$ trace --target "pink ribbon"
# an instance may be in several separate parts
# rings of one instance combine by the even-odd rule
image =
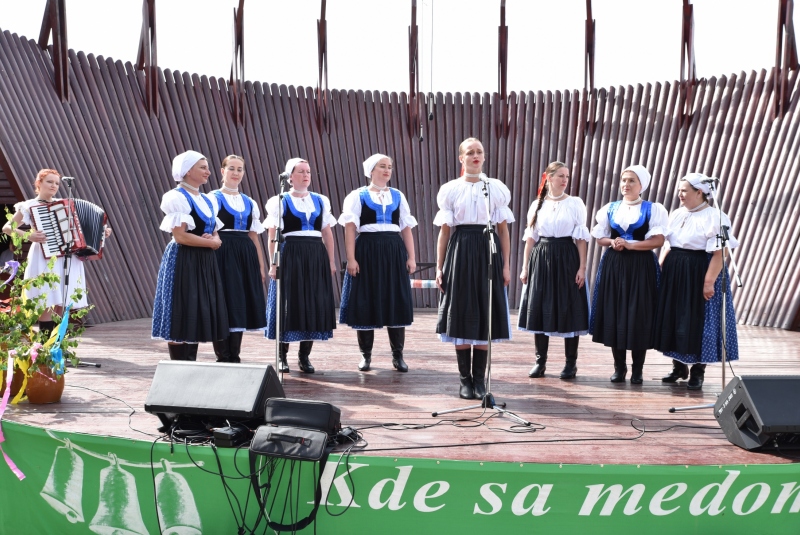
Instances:
[[[9,366],[8,367],[10,371],[7,371],[6,376],[6,389],[0,402],[0,421],[1,421],[9,401],[13,376],[14,364],[14,360],[13,356],[8,359]],[[17,476],[19,480],[23,480],[26,476],[17,466],[0,445],[0,452],[2,452],[4,458],[11,471]],[[1,423],[0,424],[0,444],[2,444],[5,440]]]

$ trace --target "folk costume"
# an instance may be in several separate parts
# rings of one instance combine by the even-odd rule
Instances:
[[[261,234],[265,230],[260,220],[260,210],[254,201],[244,193],[231,194],[223,189],[212,191],[219,207],[218,217],[223,226],[218,233],[223,245],[215,253],[225,293],[230,333],[226,339],[213,343],[218,362],[240,362],[240,349],[244,331],[257,331],[266,329],[266,304],[257,249],[249,233]]]
[[[728,275],[723,289],[723,270],[728,269],[724,263],[714,285],[714,295],[706,301],[703,292],[705,277],[714,251],[720,250],[720,218],[723,226],[732,227],[728,216],[705,202],[691,210],[681,206],[670,214],[668,231],[669,251],[662,264],[662,283],[656,310],[654,347],[673,359],[673,372],[661,380],[667,384],[689,376],[689,389],[702,388],[706,363],[721,362],[723,341],[721,320],[722,308],[722,291],[726,292],[725,322],[726,328],[726,361],[739,359],[735,314]],[[711,194],[708,184],[701,182],[708,177],[698,173],[692,173],[683,179],[707,195]],[[738,246],[736,238],[730,233],[727,246],[732,249]]]
[[[68,286],[64,296],[64,277],[65,257],[56,258],[51,270],[49,266],[49,260],[45,258],[41,244],[37,242],[31,242],[27,257],[27,263],[24,275],[25,279],[33,278],[45,273],[52,273],[58,275],[60,280],[59,284],[45,286],[41,288],[31,288],[25,291],[26,298],[32,299],[42,295],[46,296],[45,305],[49,308],[57,306],[65,306],[71,302],[71,298],[77,290],[81,290],[81,295],[77,302],[73,302],[73,308],[82,308],[88,305],[86,293],[86,281],[84,263],[79,257],[73,255],[69,258],[67,270],[69,275]],[[29,226],[33,226],[31,207],[46,202],[36,198],[14,204],[15,212],[22,212],[22,223]]]
[[[517,329],[535,333],[536,365],[529,374],[532,378],[544,375],[550,336],[565,337],[565,351],[566,363],[561,375],[561,379],[570,379],[576,376],[579,336],[588,333],[589,312],[587,287],[579,288],[574,279],[580,267],[579,252],[574,240],[588,241],[590,236],[586,223],[587,212],[583,202],[579,197],[568,196],[554,200],[546,197],[539,210],[534,227],[527,226],[523,235],[523,241],[531,239],[536,243],[531,250],[527,267],[527,283],[523,288]],[[539,201],[535,199],[528,211],[528,222],[536,214]]]
[[[462,177],[443,184],[437,196],[438,211],[432,223],[437,226],[448,225],[451,229],[442,269],[442,283],[443,293],[439,293],[438,316],[436,330],[442,342],[458,345],[483,346],[488,343],[489,329],[489,286],[488,281],[489,239],[485,232],[488,220],[494,226],[502,222],[513,223],[515,219],[509,205],[511,196],[508,188],[499,180],[481,173],[477,182],[471,182]],[[499,241],[496,237],[496,251],[492,257],[492,312],[491,321],[492,343],[499,343],[511,339],[510,319],[507,295],[503,276],[504,262]],[[482,398],[485,391],[485,373],[488,355],[486,349],[456,349],[461,384],[460,397],[468,397],[471,391],[476,398]],[[488,188],[490,205],[487,210],[483,188]]]
[[[167,245],[163,254],[158,276],[152,323],[152,338],[164,340],[178,344],[170,344],[170,358],[174,360],[196,360],[198,342],[212,342],[224,339],[228,336],[229,328],[224,292],[213,248],[179,245],[173,238]],[[186,231],[197,236],[215,233],[223,224],[217,217],[218,207],[214,196],[192,191],[182,185],[162,195],[161,209],[165,215],[160,226],[161,230],[171,233],[174,228],[186,223]],[[195,151],[189,151],[176,157],[173,161],[173,178],[179,182],[197,161],[205,157]]]
[[[632,356],[631,384],[641,384],[646,352],[653,345],[654,305],[657,301],[660,270],[657,257],[652,250],[615,250],[610,246],[602,256],[596,276],[591,308],[589,331],[593,341],[611,348],[614,360],[615,372],[611,378],[611,382],[624,382],[627,372],[626,351],[630,349]],[[668,214],[662,204],[639,200],[631,203],[623,199],[607,204],[598,211],[595,217],[597,223],[590,232],[594,238],[621,238],[629,242],[644,241],[654,236],[667,234]],[[635,172],[644,192],[650,184],[651,175],[641,164],[622,170]]]
[[[345,273],[340,308],[339,322],[356,329],[359,347],[362,357],[358,370],[365,371],[370,369],[375,329],[387,328],[392,354],[392,364],[397,371],[406,372],[408,368],[403,358],[405,327],[413,323],[413,305],[407,268],[408,252],[400,233],[404,228],[413,228],[418,223],[410,213],[409,205],[403,193],[396,189],[387,187],[380,191],[373,191],[374,186],[364,186],[348,194],[344,200],[342,214],[338,221],[339,225],[354,224],[358,233],[355,244],[355,258],[359,266],[359,273],[355,277]],[[377,153],[364,162],[364,173],[369,179],[377,162],[388,157]]]
[[[296,197],[290,193],[284,194],[282,200],[277,196],[270,198],[266,205],[267,216],[264,222],[265,228],[281,228],[283,238],[279,279],[281,284],[281,343],[279,355],[282,371],[288,371],[287,357],[289,342],[300,342],[298,357],[301,370],[312,374],[315,368],[310,364],[309,357],[314,341],[325,341],[332,337],[336,324],[334,295],[328,253],[322,239],[322,229],[336,225],[336,220],[331,213],[329,198],[309,191],[304,197]],[[272,340],[276,339],[277,285],[275,280],[270,280],[267,301],[267,329],[264,336]],[[286,170],[290,174],[297,163],[306,160],[292,159],[287,163]]]

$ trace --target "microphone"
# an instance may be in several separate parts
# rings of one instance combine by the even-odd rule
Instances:
[[[720,180],[718,178],[714,178],[712,177],[701,181],[702,184],[709,184],[713,185],[718,184]]]
[[[75,180],[75,177],[63,176],[62,178],[61,176],[61,181],[66,182],[71,182]]]
[[[288,172],[284,172],[279,175],[279,179],[282,180],[288,180],[290,176],[290,173]]]

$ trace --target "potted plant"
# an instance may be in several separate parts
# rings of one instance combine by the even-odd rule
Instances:
[[[79,320],[87,314],[91,307],[70,311],[70,305],[65,309],[63,317],[53,314],[56,327],[52,333],[43,333],[34,328],[47,308],[45,294],[30,298],[26,296],[27,290],[59,284],[59,276],[49,271],[27,280],[23,276],[25,265],[12,261],[0,267],[0,271],[8,273],[8,279],[0,282],[0,286],[7,286],[8,298],[0,302],[0,367],[8,377],[14,377],[11,386],[19,385],[19,392],[15,393],[12,403],[18,403],[26,394],[31,403],[45,403],[59,401],[64,384],[65,363],[67,359],[77,366],[78,359],[75,353],[80,335],[84,330],[82,323],[70,322],[70,318]],[[25,237],[13,232],[11,236],[16,250],[20,250]],[[82,296],[80,289],[71,298],[74,302]],[[9,370],[12,359],[14,368]],[[3,391],[7,381],[2,382]],[[39,395],[44,391],[45,397]]]

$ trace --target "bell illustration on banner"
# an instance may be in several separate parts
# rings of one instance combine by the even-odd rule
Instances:
[[[90,523],[89,527],[92,532],[102,535],[149,535],[141,514],[135,480],[134,476],[120,467],[115,454],[109,453],[112,465],[100,471],[100,492],[98,509]]]
[[[71,449],[71,444],[68,439],[64,445],[57,448],[47,480],[40,494],[50,506],[65,516],[70,523],[84,522],[82,505],[84,460]]]
[[[171,464],[166,460],[162,459],[164,471],[155,476],[155,483],[157,507],[158,514],[163,534],[168,535],[202,535],[202,527],[197,507],[188,482],[181,474],[173,472]]]

